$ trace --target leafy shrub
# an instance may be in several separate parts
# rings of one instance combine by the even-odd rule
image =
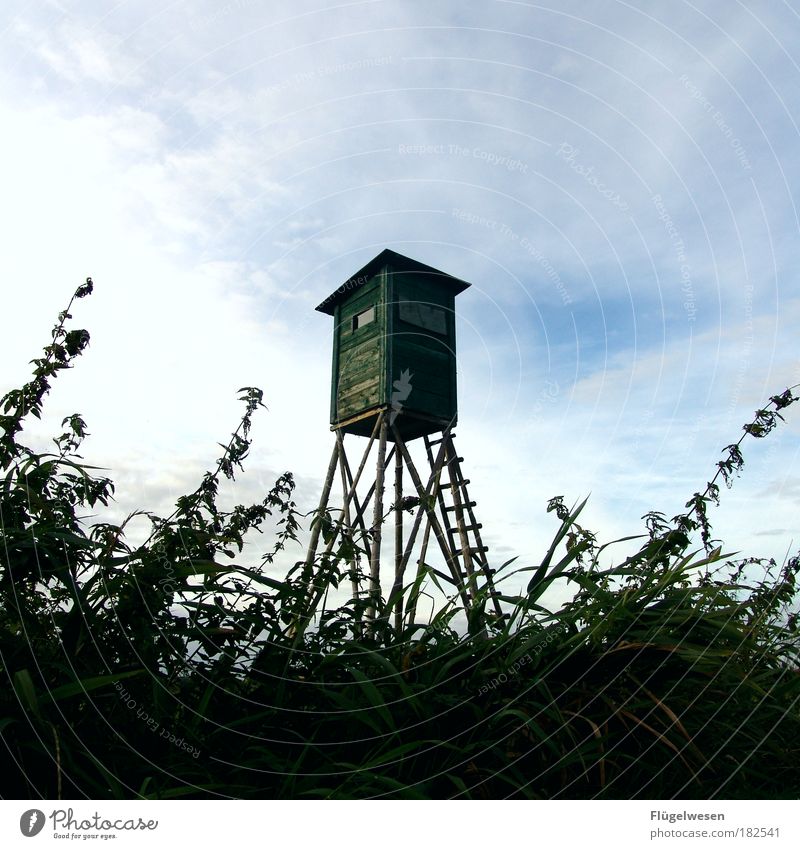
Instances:
[[[557,496],[548,505],[560,524],[540,565],[499,573],[498,578],[532,572],[525,594],[503,596],[509,615],[502,621],[476,610],[467,635],[454,629],[455,601],[444,607],[428,625],[390,626],[390,605],[383,599],[373,628],[361,631],[359,602],[324,611],[311,628],[313,586],[318,597],[357,567],[355,550],[345,543],[307,568],[301,561],[280,582],[268,574],[277,554],[296,540],[299,528],[291,473],[284,473],[260,503],[223,510],[216,503],[221,477],[232,479],[248,455],[251,419],[262,403],[261,391],[247,386],[239,392],[246,411],[217,463],[166,518],[139,511],[119,524],[89,521],[83,512],[109,503],[115,487],[78,455],[87,427],[78,413],[65,418],[53,453],[40,453],[19,442],[27,416],[40,417],[50,382],[87,350],[89,333],[65,328],[74,302],[93,291],[88,279],[61,314],[30,382],[0,400],[0,663],[10,685],[0,694],[1,796],[73,798],[183,797],[624,798],[797,797],[800,733],[796,582],[800,561],[729,560],[712,538],[707,508],[719,500],[719,479],[729,485],[743,465],[742,439],[767,436],[796,397],[789,389],[775,396],[725,451],[715,476],[672,520],[651,511],[640,550],[616,566],[603,566],[605,546],[578,522],[585,502],[571,509]],[[279,524],[273,543],[257,565],[236,564],[248,532],[261,529],[270,516]],[[539,605],[542,593],[556,580],[569,582],[576,594],[555,613]],[[144,544],[128,544],[125,527],[135,514],[148,517],[152,530]],[[690,552],[692,534],[699,534],[703,550]]]

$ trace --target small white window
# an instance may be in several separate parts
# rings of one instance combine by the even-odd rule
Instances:
[[[355,315],[352,321],[353,322],[352,327],[353,331],[354,331],[375,320],[375,306],[372,306],[367,309]]]

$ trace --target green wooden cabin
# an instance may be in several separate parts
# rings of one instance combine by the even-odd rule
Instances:
[[[370,436],[379,410],[386,410],[405,441],[435,432],[457,422],[455,296],[471,285],[387,248],[359,270],[318,306],[317,310],[335,317],[330,425],[347,433]]]

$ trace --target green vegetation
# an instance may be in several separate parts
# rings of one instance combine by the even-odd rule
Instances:
[[[796,580],[800,561],[729,560],[712,538],[706,508],[742,466],[741,442],[728,447],[712,482],[687,502],[687,512],[669,521],[660,513],[648,513],[640,550],[617,565],[579,520],[583,505],[570,509],[557,497],[548,505],[559,526],[541,564],[530,568],[526,593],[505,598],[511,615],[501,622],[477,609],[465,635],[453,629],[454,605],[442,610],[430,625],[410,625],[396,634],[384,601],[373,629],[359,637],[360,604],[326,610],[314,628],[292,627],[309,616],[306,578],[300,564],[281,582],[267,574],[271,562],[299,531],[291,474],[283,474],[261,503],[224,510],[217,505],[218,484],[239,470],[248,452],[250,421],[262,401],[258,389],[241,390],[246,412],[217,465],[166,519],[147,513],[152,531],[143,545],[126,542],[126,526],[87,520],[115,491],[77,453],[87,431],[79,414],[65,419],[53,453],[39,453],[19,443],[25,417],[40,417],[50,381],[82,354],[90,338],[84,330],[66,330],[72,301],[59,320],[29,383],[0,400],[0,662],[7,684],[0,695],[0,795],[6,798],[346,797],[461,798],[788,798],[800,794],[800,728]],[[355,548],[347,542],[313,567],[317,590],[337,586],[355,566]],[[259,564],[237,565],[245,533],[277,520],[278,533]],[[787,389],[756,414],[742,438],[766,436],[796,397]],[[569,582],[575,597],[554,613],[540,605],[542,594],[555,580]],[[74,295],[81,299],[93,289],[89,280]],[[690,551],[692,535],[700,535],[702,550]],[[500,577],[524,572],[507,563]]]

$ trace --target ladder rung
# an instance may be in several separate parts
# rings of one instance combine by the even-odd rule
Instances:
[[[478,503],[474,501],[472,501],[456,506],[446,506],[445,509],[447,511],[455,511],[460,507],[464,509],[471,507],[475,507]]]
[[[476,524],[464,526],[463,530],[466,532],[473,530],[480,529],[483,527],[481,523]],[[460,532],[458,527],[452,527],[447,530],[452,534],[456,534]]]
[[[455,456],[450,459],[451,460],[446,461],[445,465],[449,465],[453,463],[460,464],[463,462],[464,458],[462,457]]]
[[[442,443],[444,441],[443,437],[435,440],[429,441],[429,446],[434,446]],[[449,435],[451,439],[455,438],[456,434],[454,432]]]
[[[451,576],[435,568],[428,565],[427,568],[432,572],[444,580],[445,580],[451,584],[455,585],[452,574]]]
[[[472,482],[468,479],[463,479],[465,480],[457,481],[455,484],[451,482],[449,483],[445,483],[440,485],[440,489],[449,489],[455,486],[464,486],[469,484]]]
[[[467,549],[471,554],[485,553],[489,551],[488,547],[484,546],[476,546],[472,547],[472,546]],[[464,550],[460,549],[454,552],[456,556],[461,556]]]

